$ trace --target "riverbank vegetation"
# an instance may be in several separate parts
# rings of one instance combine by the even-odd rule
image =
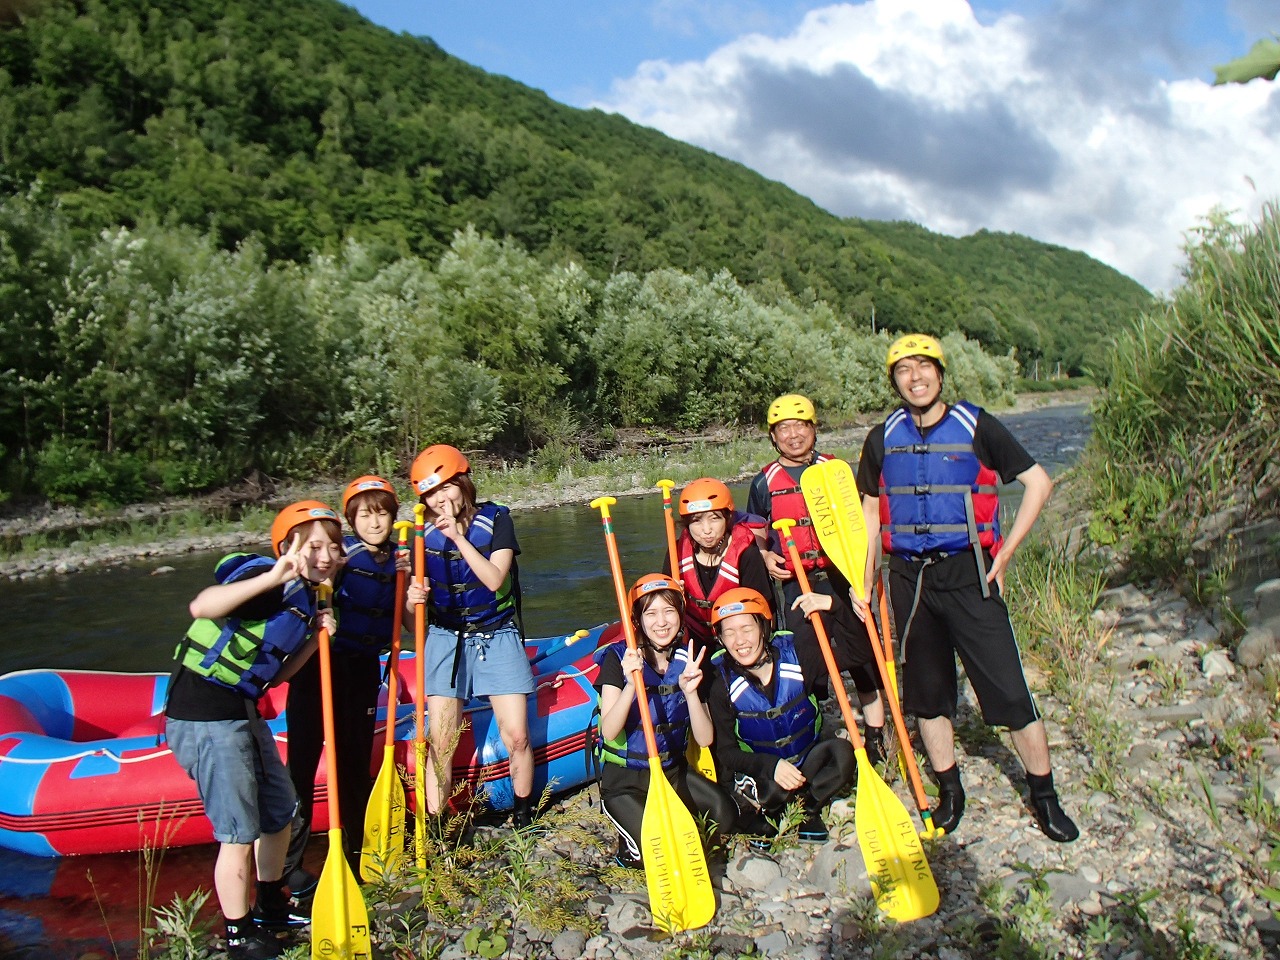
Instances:
[[[1280,471],[1280,270],[1280,209],[1272,202],[1256,224],[1239,225],[1219,213],[1202,224],[1188,245],[1184,281],[1169,300],[1142,316],[1133,329],[1118,334],[1103,396],[1095,411],[1093,439],[1082,467],[1090,486],[1093,511],[1089,534],[1096,543],[1120,546],[1138,577],[1189,581],[1193,589],[1203,578],[1194,568],[1198,538],[1224,534],[1234,525],[1276,514]],[[1218,552],[1218,563],[1230,562],[1229,550]]]
[[[117,502],[211,489],[259,471],[283,480],[393,469],[430,441],[456,441],[505,455],[608,449],[613,432],[633,427],[692,429],[712,423],[756,425],[772,395],[795,389],[812,393],[830,422],[885,405],[881,335],[925,325],[946,340],[967,393],[988,402],[1008,392],[1014,373],[1079,373],[1103,360],[1108,336],[1151,301],[1141,286],[1081,253],[991,231],[950,239],[910,224],[841,219],[741,166],[602,112],[577,110],[454,59],[427,39],[392,34],[332,0],[157,5],[131,0],[47,0],[0,19],[0,426],[0,496],[41,496],[56,502]]]

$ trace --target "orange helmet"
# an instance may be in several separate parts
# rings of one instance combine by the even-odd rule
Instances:
[[[280,557],[283,553],[282,546],[296,527],[316,520],[331,521],[337,525],[340,541],[341,533],[341,520],[331,508],[318,500],[303,500],[286,507],[278,513],[272,523],[270,534],[272,548],[276,557]]]
[[[424,449],[412,463],[410,473],[411,482],[414,490],[419,496],[423,495],[459,475],[469,473],[469,463],[466,457],[455,447],[443,444],[435,444]]]
[[[888,373],[892,377],[895,365],[904,358],[914,356],[924,356],[934,361],[945,372],[945,359],[941,343],[934,337],[922,334],[910,334],[900,337],[891,344],[887,352],[886,361]]]
[[[683,586],[679,581],[664,574],[647,574],[639,578],[633,585],[627,596],[629,606],[634,609],[637,602],[642,598],[656,591],[667,590],[675,591],[683,599]]]
[[[701,478],[688,483],[681,492],[679,504],[679,515],[686,516],[713,510],[734,510],[734,504],[730,490],[722,481],[712,478]]]
[[[728,590],[717,599],[712,607],[710,621],[713,627],[722,620],[739,614],[748,614],[760,616],[768,620],[772,618],[772,613],[768,603],[762,594],[752,588],[740,587]]]
[[[366,475],[353,480],[346,488],[342,496],[341,506],[343,514],[347,513],[348,506],[352,498],[362,493],[373,491],[380,491],[390,494],[395,500],[398,508],[398,497],[392,484],[384,478],[374,475]]]

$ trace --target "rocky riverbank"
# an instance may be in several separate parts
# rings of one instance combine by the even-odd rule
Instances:
[[[856,796],[831,806],[832,840],[819,846],[779,840],[770,851],[752,851],[737,837],[712,860],[718,911],[708,928],[670,938],[655,934],[641,874],[611,867],[615,839],[592,786],[555,804],[544,836],[516,834],[500,825],[478,827],[470,842],[497,860],[498,897],[486,908],[479,893],[458,896],[447,871],[480,869],[455,849],[433,859],[424,912],[421,887],[409,884],[375,901],[372,913],[381,956],[462,959],[475,956],[606,960],[764,956],[808,960],[873,957],[970,958],[1004,957],[1173,958],[1244,958],[1276,956],[1280,929],[1264,893],[1280,866],[1272,850],[1280,829],[1280,743],[1276,704],[1280,667],[1280,580],[1261,584],[1244,614],[1253,641],[1239,658],[1227,641],[1240,626],[1222,622],[1173,594],[1125,586],[1107,591],[1092,618],[1101,642],[1085,688],[1073,691],[1070,704],[1054,698],[1038,672],[1031,677],[1048,722],[1057,781],[1063,801],[1082,829],[1078,842],[1059,846],[1040,834],[1025,803],[1021,769],[1007,739],[984,727],[967,705],[957,726],[969,807],[956,834],[925,844],[942,903],[933,916],[901,925],[882,917],[873,903],[855,829]],[[897,783],[898,796],[913,810],[907,789]]]

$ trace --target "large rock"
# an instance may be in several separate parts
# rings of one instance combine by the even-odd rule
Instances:
[[[1256,605],[1255,615],[1258,623],[1265,623],[1280,620],[1280,579],[1271,579],[1258,584],[1254,589],[1253,594]]]
[[[1267,623],[1256,624],[1248,629],[1238,645],[1235,659],[1241,666],[1248,668],[1260,666],[1269,655],[1280,652],[1280,634],[1274,620]]]

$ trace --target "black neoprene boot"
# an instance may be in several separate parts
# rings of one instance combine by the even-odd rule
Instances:
[[[886,756],[884,734],[884,725],[879,727],[867,725],[864,729],[864,743],[868,759],[872,764],[877,766],[883,762]]]
[[[525,797],[515,796],[511,821],[514,829],[522,829],[532,825],[534,817],[533,801],[531,796]]]
[[[1079,828],[1061,807],[1053,782],[1053,776],[1051,772],[1044,776],[1027,773],[1027,781],[1030,793],[1031,807],[1040,830],[1050,839],[1061,843],[1072,842],[1079,837]]]
[[[954,765],[946,771],[934,771],[939,787],[939,801],[931,817],[934,826],[948,834],[954,832],[963,815],[965,804],[965,794],[961,781],[958,766]]]

